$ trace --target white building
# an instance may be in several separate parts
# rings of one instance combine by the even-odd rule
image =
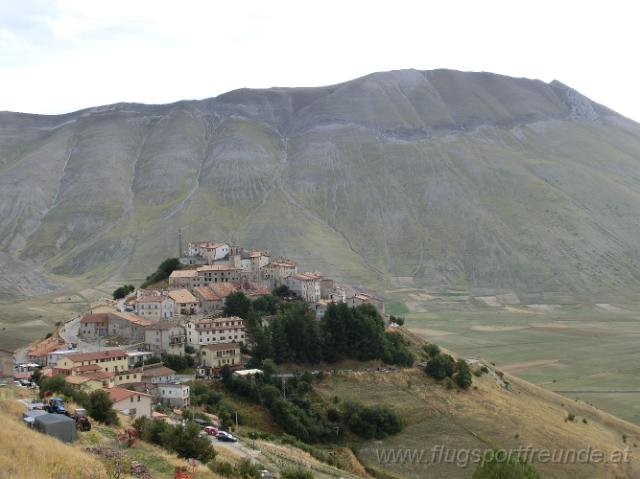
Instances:
[[[184,408],[190,406],[190,387],[186,384],[173,383],[169,384],[159,384],[157,387],[159,400],[163,405],[171,407]]]
[[[135,312],[141,317],[157,321],[174,317],[176,306],[175,301],[170,296],[160,295],[146,295],[139,298],[135,301]]]
[[[184,327],[178,324],[170,323],[159,323],[149,326],[145,330],[145,348],[149,351],[157,354],[164,353],[183,356],[185,353],[186,335]]]
[[[310,303],[315,303],[321,299],[321,282],[322,276],[318,273],[302,273],[289,276],[286,280],[287,285],[291,291],[301,298]]]
[[[212,263],[216,261],[220,261],[228,258],[230,250],[229,245],[224,243],[200,242],[190,242],[188,245],[187,255],[191,257],[201,257],[209,263]]]
[[[128,415],[133,418],[144,417],[151,417],[151,402],[152,396],[144,393],[129,390],[118,387],[113,387],[107,390],[110,398],[113,402],[112,408],[119,411],[124,414]]]
[[[245,328],[243,319],[236,317],[225,317],[221,318],[208,318],[186,321],[187,339],[187,343],[197,348],[202,345],[213,344],[236,342],[241,343],[245,342]]]

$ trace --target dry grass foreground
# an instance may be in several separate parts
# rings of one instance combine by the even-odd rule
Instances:
[[[474,387],[467,391],[448,390],[427,377],[422,370],[412,369],[385,373],[352,373],[326,379],[316,386],[316,390],[328,400],[336,395],[344,400],[356,400],[369,404],[384,404],[392,406],[408,423],[403,433],[384,440],[364,443],[355,448],[359,458],[368,469],[380,477],[433,478],[470,478],[475,468],[475,463],[464,468],[450,463],[444,464],[384,463],[378,459],[378,450],[394,448],[421,449],[427,451],[425,458],[429,461],[432,448],[441,445],[450,450],[470,449],[515,448],[528,446],[552,450],[593,448],[604,451],[608,458],[613,451],[630,448],[627,464],[602,463],[598,464],[534,464],[545,478],[640,478],[640,428],[601,411],[590,405],[563,397],[506,374],[504,378],[509,384],[508,390],[499,385],[494,377],[485,374],[480,378],[474,377]],[[566,420],[569,414],[576,415],[573,421]]]
[[[3,425],[0,437],[0,479],[12,479],[16,478],[25,479],[102,479],[107,477],[105,466],[96,458],[73,446],[62,443],[56,439],[34,431],[21,424],[19,417],[24,409],[20,404],[12,400],[4,400],[0,401],[0,421]]]
[[[99,458],[85,452],[84,447],[98,445],[114,447],[112,429],[97,426],[89,433],[82,433],[79,440],[71,445],[63,443],[53,438],[30,429],[23,424],[20,417],[25,407],[16,400],[23,390],[4,389],[0,391],[0,422],[3,426],[0,435],[0,479],[108,479],[107,467]],[[176,465],[185,465],[184,461],[158,447],[139,441],[134,448],[127,450],[127,454],[131,459],[142,460],[150,469],[155,479],[169,479],[173,477],[173,470]],[[220,477],[201,465],[197,472],[198,479],[220,479]],[[219,459],[230,460],[224,452],[219,450],[220,454]]]

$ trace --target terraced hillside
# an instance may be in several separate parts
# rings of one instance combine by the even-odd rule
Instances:
[[[215,98],[164,105],[116,104],[53,117],[0,112],[0,273],[0,300],[48,292],[70,275],[90,287],[112,278],[139,279],[167,255],[176,255],[178,228],[190,239],[216,238],[268,249],[303,261],[307,268],[321,270],[336,277],[373,286],[395,284],[435,287],[451,286],[487,290],[594,292],[636,290],[640,283],[640,221],[640,126],[593,102],[563,84],[513,78],[487,73],[406,70],[374,74],[331,87],[233,91]]]

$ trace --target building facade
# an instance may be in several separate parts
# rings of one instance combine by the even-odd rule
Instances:
[[[175,316],[176,305],[174,300],[170,296],[160,295],[147,295],[141,297],[135,301],[135,312],[141,317],[155,321],[171,318]]]
[[[112,407],[120,412],[133,418],[146,417],[151,418],[152,406],[152,396],[148,394],[121,388],[119,387],[114,387],[108,390],[110,398],[113,402]]]
[[[244,320],[238,317],[223,317],[221,318],[206,318],[195,320],[187,321],[186,325],[187,339],[187,343],[197,348],[203,345],[221,343],[229,343],[233,342],[240,343],[245,343],[245,331]]]
[[[241,360],[240,345],[237,343],[229,343],[225,344],[210,344],[202,347],[200,351],[201,355],[200,361],[202,366],[216,369],[220,369],[227,365],[230,366],[237,366],[241,365]]]
[[[145,328],[145,337],[144,341],[146,350],[159,354],[164,353],[182,356],[185,354],[186,335],[185,328],[181,325],[173,323],[158,323]]]
[[[160,403],[166,406],[180,408],[190,407],[190,387],[186,384],[173,383],[169,384],[159,384],[157,387],[158,398]]]
[[[96,352],[76,353],[71,353],[58,359],[54,372],[57,372],[68,375],[75,373],[73,372],[88,373],[99,369],[107,372],[128,371],[128,359],[126,351],[119,349],[111,349]]]
[[[300,273],[302,274],[297,274],[287,277],[286,282],[287,285],[291,291],[301,298],[310,303],[315,303],[321,299],[321,282],[322,276],[317,273]]]

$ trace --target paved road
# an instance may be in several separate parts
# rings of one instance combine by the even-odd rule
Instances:
[[[261,454],[259,450],[252,449],[245,445],[239,440],[238,442],[225,442],[217,440],[214,436],[209,436],[211,442],[215,449],[220,448],[226,449],[239,456],[242,458],[248,458],[256,461]]]

